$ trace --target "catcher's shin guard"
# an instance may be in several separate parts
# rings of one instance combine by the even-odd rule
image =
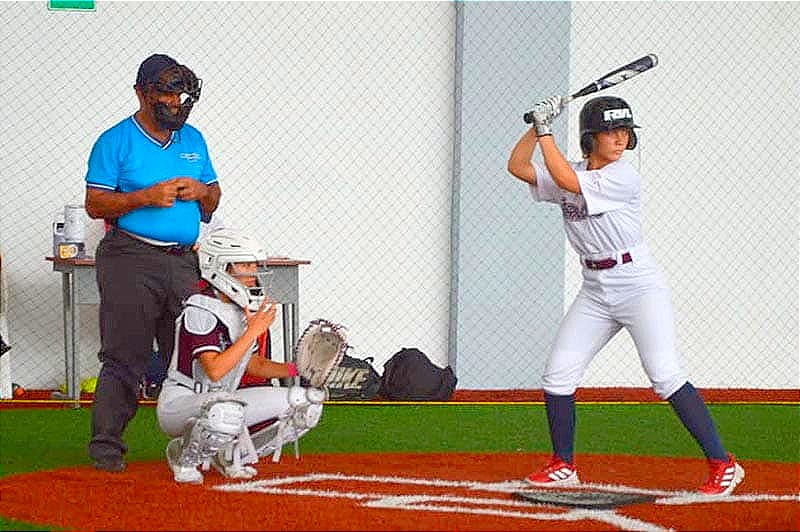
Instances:
[[[195,466],[199,465],[208,459],[221,449],[232,442],[244,429],[244,404],[240,401],[224,399],[214,399],[203,405],[201,416],[193,424],[190,430],[185,433],[182,451],[179,460],[181,466]]]
[[[322,415],[323,403],[327,396],[326,390],[316,388],[305,388],[298,386],[292,386],[288,391],[289,408],[279,417],[277,422],[251,435],[252,441],[258,455],[263,456],[271,454],[273,462],[278,462],[281,456],[282,448],[287,443],[295,443],[319,423]],[[299,450],[295,447],[296,456],[299,457]]]
[[[183,438],[175,438],[168,443],[166,450],[166,456],[168,464],[173,473],[175,481],[181,483],[201,484],[203,481],[203,476],[201,472],[197,470],[196,466],[181,464],[181,457],[183,445]]]
[[[247,428],[244,427],[242,433],[239,434],[234,441],[218,451],[215,455],[211,457],[209,465],[213,465],[222,475],[228,478],[241,479],[248,479],[253,477],[257,474],[257,470],[247,464],[254,464],[258,462],[258,455],[252,441]]]

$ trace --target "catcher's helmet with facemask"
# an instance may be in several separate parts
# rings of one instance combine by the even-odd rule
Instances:
[[[267,267],[267,251],[256,239],[231,229],[216,229],[199,243],[198,255],[201,277],[241,307],[256,312],[267,295],[270,274]],[[237,271],[243,263],[255,263],[255,270],[242,273]],[[251,287],[242,282],[242,277],[256,277],[256,285]]]
[[[584,155],[588,155],[593,149],[593,133],[621,128],[628,128],[630,133],[629,141],[626,149],[631,150],[635,148],[638,140],[634,129],[639,127],[634,123],[631,108],[622,98],[610,96],[604,96],[589,100],[582,108],[579,119],[580,127],[580,146]]]

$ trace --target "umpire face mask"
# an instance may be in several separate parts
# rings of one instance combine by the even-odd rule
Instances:
[[[202,80],[198,79],[192,71],[183,65],[175,65],[166,69],[159,75],[159,79],[152,85],[151,98],[151,104],[156,122],[162,129],[176,131],[182,128],[195,102],[199,100],[202,86]]]

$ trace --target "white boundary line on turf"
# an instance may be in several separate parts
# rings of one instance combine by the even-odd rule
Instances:
[[[604,522],[622,530],[632,530],[650,532],[664,532],[669,530],[647,522],[619,514],[611,510],[570,509],[562,513],[525,511],[540,507],[552,507],[549,505],[537,504],[509,499],[424,494],[406,495],[384,495],[373,493],[347,492],[313,489],[300,489],[271,486],[261,481],[249,482],[216,486],[212,489],[233,492],[253,492],[281,496],[287,495],[316,497],[338,499],[363,500],[362,506],[370,508],[379,508],[410,511],[442,512],[447,513],[481,515],[540,521],[565,521],[570,522],[587,520]],[[355,480],[342,476],[336,476],[336,480]],[[319,478],[309,479],[305,481],[320,482]],[[300,481],[302,477],[292,477],[293,481]],[[422,483],[417,481],[412,483],[418,485]],[[323,475],[330,478],[335,475]],[[433,485],[433,481],[426,484]],[[334,480],[329,478],[322,480]]]
[[[531,489],[530,485],[521,481],[488,482],[399,477],[352,475],[333,473],[312,473],[306,475],[290,477],[282,477],[224,485],[235,491],[251,491],[261,487],[310,482],[343,481],[388,484],[397,484],[439,487],[449,487],[488,492],[511,493],[522,490]],[[569,490],[602,491],[613,493],[627,493],[660,497],[655,502],[659,504],[689,504],[707,502],[748,502],[791,501],[800,500],[800,495],[747,494],[719,497],[698,495],[695,491],[675,490],[660,490],[602,483],[582,483],[577,486],[572,486]]]
[[[331,473],[312,473],[306,475],[285,477],[219,485],[211,489],[232,492],[253,492],[271,495],[287,495],[358,500],[363,507],[416,511],[423,511],[481,515],[548,521],[569,521],[590,520],[603,522],[624,530],[642,530],[656,532],[667,530],[657,525],[620,514],[613,510],[569,509],[562,513],[526,511],[536,508],[564,508],[559,506],[525,502],[512,499],[426,494],[400,495],[287,487],[292,485],[336,481],[423,486],[438,488],[452,488],[493,493],[511,493],[529,488],[527,484],[520,481],[488,482],[377,476],[351,475]],[[794,501],[800,500],[798,495],[749,494],[712,497],[699,495],[695,492],[645,489],[618,485],[585,483],[571,489],[652,495],[660,497],[653,502],[663,505]]]

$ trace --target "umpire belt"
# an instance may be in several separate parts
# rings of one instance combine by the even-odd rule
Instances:
[[[165,253],[180,256],[193,252],[193,245],[180,245],[176,244],[172,245],[168,244],[160,245],[146,239],[128,231],[117,229],[120,233],[128,237]]]
[[[585,259],[583,262],[588,269],[595,270],[603,270],[613,268],[619,263],[615,258],[606,258],[608,259],[596,260]],[[632,257],[629,252],[625,252],[620,256],[621,262],[623,264],[632,262]]]

